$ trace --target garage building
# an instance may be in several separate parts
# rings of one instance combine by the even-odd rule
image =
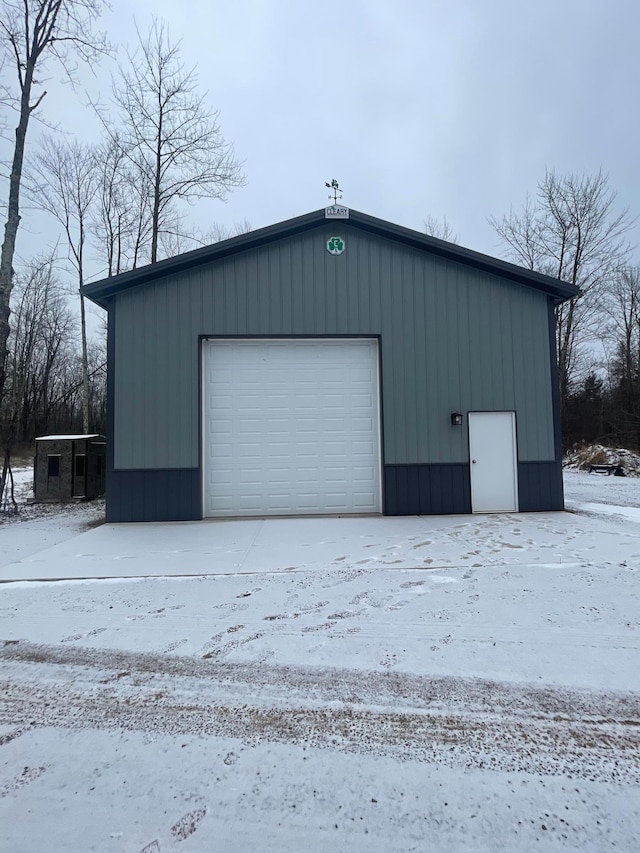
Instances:
[[[326,514],[436,514],[563,509],[563,497],[554,325],[554,305],[579,293],[571,285],[340,206],[334,206],[85,286],[83,293],[108,311],[107,516],[108,521],[186,520],[213,517]]]

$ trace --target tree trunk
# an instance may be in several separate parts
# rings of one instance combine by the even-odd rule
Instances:
[[[19,210],[19,199],[25,146],[28,124],[31,112],[30,99],[34,68],[30,61],[26,66],[20,104],[20,117],[15,133],[15,145],[9,182],[9,194],[3,244],[0,257],[0,404],[4,396],[6,380],[6,365],[8,354],[8,341],[10,330],[9,322],[11,293],[13,284],[13,260],[20,217]]]
[[[81,319],[82,357],[82,404],[83,432],[85,435],[89,434],[89,390],[88,367],[88,354],[86,328],[84,294],[80,294]]]
[[[156,263],[157,259],[158,239],[161,193],[161,185],[163,130],[163,112],[162,107],[159,103],[158,130],[156,140],[154,182],[154,194],[152,218],[152,233],[151,256],[151,263]],[[160,92],[158,96],[160,101]]]

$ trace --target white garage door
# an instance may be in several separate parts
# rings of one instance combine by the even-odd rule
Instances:
[[[254,340],[212,340],[203,342],[203,404],[204,516],[231,516],[361,513],[381,512],[377,341],[361,339],[258,339]]]

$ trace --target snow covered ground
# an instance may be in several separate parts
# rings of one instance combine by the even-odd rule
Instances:
[[[640,480],[566,472],[567,513],[430,518],[312,519],[95,527],[101,511],[87,504],[67,512],[0,525],[0,620],[0,848],[10,851],[318,851],[640,850],[640,587]]]

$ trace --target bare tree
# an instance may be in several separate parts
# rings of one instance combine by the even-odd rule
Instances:
[[[164,24],[156,19],[146,37],[138,31],[138,50],[128,54],[128,66],[122,69],[113,84],[113,98],[121,113],[114,122],[104,121],[112,139],[117,141],[135,171],[141,211],[150,210],[150,262],[157,262],[161,234],[175,223],[178,202],[201,198],[224,199],[232,188],[244,185],[244,178],[240,163],[236,160],[232,146],[224,140],[219,125],[219,112],[209,110],[204,95],[199,94],[195,69],[187,70],[180,57],[180,43],[173,43]]]
[[[164,257],[172,257],[184,252],[232,238],[248,232],[252,230],[251,223],[246,219],[236,222],[231,226],[216,224],[206,231],[201,231],[188,226],[177,213],[172,223],[168,219],[165,228],[160,237],[160,241]]]
[[[38,76],[51,60],[57,60],[68,74],[73,72],[70,62],[74,56],[84,60],[92,60],[106,48],[104,37],[93,32],[93,26],[103,7],[102,0],[0,0],[0,49],[5,60],[13,66],[16,76],[13,86],[5,86],[2,98],[16,108],[18,116],[9,179],[8,205],[0,261],[0,403],[4,393],[8,352],[9,324],[14,254],[20,218],[20,197],[25,147],[30,119],[39,108],[46,94],[40,83]]]
[[[613,356],[610,361],[609,370],[612,401],[611,419],[614,427],[628,446],[640,447],[640,267],[628,267],[621,270],[615,279],[608,295],[606,311],[611,321],[606,333],[609,342],[613,349]]]
[[[424,222],[425,233],[429,236],[449,242],[458,244],[459,240],[457,234],[455,234],[450,224],[444,216],[442,220],[430,214]]]
[[[89,432],[89,394],[88,357],[85,304],[82,289],[84,283],[85,251],[92,206],[95,202],[99,181],[96,149],[86,144],[50,137],[45,137],[35,160],[34,175],[29,188],[32,199],[40,208],[53,216],[63,227],[69,250],[69,259],[76,273],[80,303],[82,354],[82,395],[83,429],[85,434]]]
[[[139,208],[141,197],[136,188],[136,174],[124,149],[118,134],[114,133],[113,137],[109,137],[98,147],[96,164],[98,185],[97,198],[90,224],[93,242],[106,263],[107,276],[112,276],[137,265],[139,247],[144,244],[150,231],[150,209],[148,205]]]
[[[592,176],[571,174],[561,177],[549,170],[539,184],[536,202],[527,201],[521,214],[511,212],[501,220],[489,219],[514,261],[580,287],[582,294],[556,308],[556,332],[561,404],[563,411],[569,395],[578,361],[579,344],[596,336],[603,294],[617,272],[627,259],[629,250],[625,237],[633,223],[627,209],[616,211],[616,193],[609,189],[607,177],[601,171]]]
[[[215,224],[207,231],[202,234],[201,240],[203,245],[219,242],[250,232],[253,228],[251,222],[245,218],[245,219],[234,222],[232,226],[227,226],[219,224]]]

